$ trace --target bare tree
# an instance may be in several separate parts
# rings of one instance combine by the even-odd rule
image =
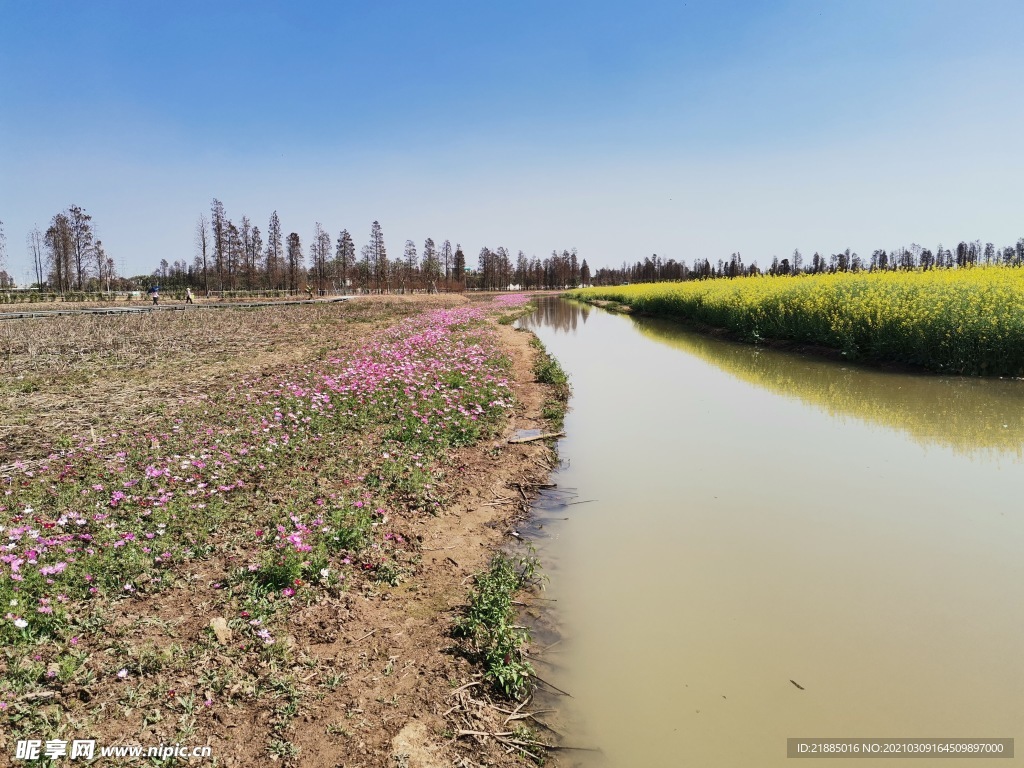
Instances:
[[[54,288],[60,293],[70,290],[73,268],[74,243],[70,225],[67,215],[63,212],[55,215],[45,235],[45,241],[47,249],[47,265],[50,271]]]
[[[195,239],[195,244],[199,253],[197,254],[201,259],[201,265],[204,285],[204,289],[208,294],[210,289],[209,283],[208,260],[209,236],[209,227],[205,215],[201,214],[196,226]]]
[[[7,241],[3,226],[3,222],[0,220],[0,286],[6,288],[13,287],[14,281],[7,271]]]
[[[92,251],[92,255],[95,265],[97,281],[97,286],[100,291],[109,292],[110,288],[110,276],[107,272],[107,263],[112,260],[108,258],[102,244],[103,241],[97,240],[93,246]]]
[[[45,281],[45,275],[44,270],[45,266],[44,237],[37,225],[27,234],[27,245],[32,262],[38,288],[42,291]]]
[[[79,206],[73,205],[67,209],[66,215],[72,241],[75,271],[75,286],[79,291],[84,289],[84,280],[87,274],[87,259],[92,247],[94,235],[91,223],[92,217]]]
[[[115,266],[114,260],[111,258],[107,258],[105,268],[105,272],[107,276],[108,284],[113,283],[118,277]]]
[[[0,271],[6,271],[7,265],[7,239],[4,230],[2,221],[0,221]]]
[[[225,243],[226,250],[224,263],[229,289],[234,290],[237,286],[237,279],[240,272],[244,256],[241,234],[237,226],[227,219],[225,234],[226,238]],[[222,283],[221,289],[225,288]]]

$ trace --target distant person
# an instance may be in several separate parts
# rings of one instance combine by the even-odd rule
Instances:
[[[193,295],[190,287],[187,287],[186,290],[185,304],[192,304],[194,303],[193,299]]]
[[[313,291],[310,285],[307,284],[305,287],[309,299],[312,300],[314,296],[313,295]]]
[[[158,305],[159,299],[159,286],[155,285],[150,288],[149,291],[152,299],[153,305]]]

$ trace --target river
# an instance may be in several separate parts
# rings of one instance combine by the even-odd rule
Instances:
[[[602,750],[598,753],[562,753],[562,764],[616,766],[784,766],[788,737],[1003,738],[1019,736],[1024,709],[1024,382],[919,375],[870,369],[696,335],[670,322],[618,315],[564,300],[549,300],[519,324],[535,332],[569,374],[574,391],[559,450],[558,490],[537,503],[533,530],[562,640],[537,660],[538,675],[572,694],[563,706],[576,724],[568,741]],[[942,766],[975,765],[977,760],[943,759]],[[870,765],[906,765],[903,760],[874,759]]]

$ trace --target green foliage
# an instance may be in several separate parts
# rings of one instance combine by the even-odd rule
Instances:
[[[529,341],[538,352],[534,367],[534,373],[538,382],[549,385],[551,393],[542,406],[542,416],[556,429],[561,429],[568,406],[568,402],[571,391],[568,381],[568,376],[557,360],[548,354],[539,338],[535,336]]]
[[[500,552],[494,556],[487,570],[477,575],[465,614],[456,621],[453,630],[455,636],[469,639],[477,656],[483,663],[486,678],[507,696],[519,700],[530,691],[533,668],[525,657],[523,647],[530,639],[529,630],[516,624],[516,612],[512,602],[515,593],[536,580],[538,561],[533,555],[515,560]]]
[[[342,550],[357,551],[363,548],[368,544],[372,530],[372,516],[367,508],[348,508],[340,507],[332,510],[328,515],[329,531],[326,538],[327,547],[333,551]]]
[[[373,579],[378,582],[392,586],[398,586],[401,582],[404,575],[400,566],[394,560],[386,559],[376,565],[373,571]]]
[[[547,353],[540,339],[534,336],[530,343],[539,353],[534,365],[534,374],[538,382],[550,385],[559,388],[568,388],[568,377],[557,361]]]
[[[264,554],[262,563],[259,568],[254,574],[256,582],[266,587],[274,589],[281,589],[292,586],[303,575],[303,559],[300,554],[291,549],[270,551]]]

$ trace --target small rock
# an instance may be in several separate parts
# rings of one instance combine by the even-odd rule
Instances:
[[[216,617],[211,620],[210,625],[216,635],[218,642],[222,645],[226,645],[232,641],[232,631],[223,617]]]

